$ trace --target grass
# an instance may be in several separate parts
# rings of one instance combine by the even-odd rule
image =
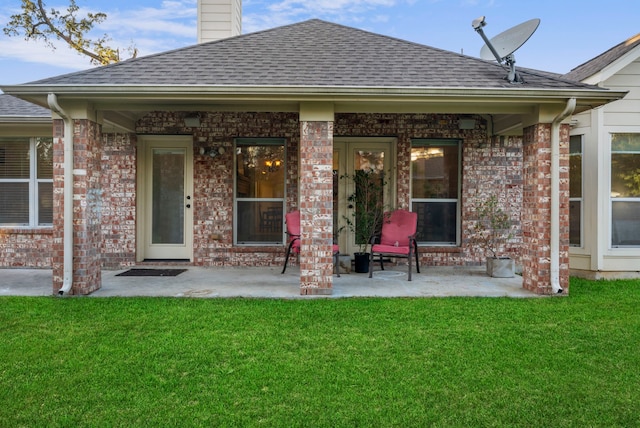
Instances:
[[[315,426],[319,427],[364,426],[484,426],[623,427],[640,426],[640,281],[594,282],[572,279],[570,297],[533,299],[484,298],[263,300],[239,299],[107,298],[54,298],[0,297],[0,426],[56,427],[173,426]]]

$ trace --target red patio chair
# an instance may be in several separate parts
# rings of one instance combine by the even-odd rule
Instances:
[[[372,278],[374,259],[374,255],[379,255],[381,269],[384,270],[383,261],[383,257],[408,258],[408,281],[411,281],[412,267],[412,259],[415,253],[416,268],[417,272],[420,274],[417,242],[415,238],[417,230],[417,213],[404,210],[397,210],[385,214],[380,236],[372,238],[369,269],[369,278]]]
[[[287,249],[285,257],[285,261],[282,273],[283,275],[285,273],[290,254],[294,252],[297,256],[300,252],[300,210],[295,210],[286,214],[285,218],[288,240],[289,243]],[[338,277],[340,277],[338,262],[339,260],[339,247],[337,244],[333,244],[333,251],[334,265]]]

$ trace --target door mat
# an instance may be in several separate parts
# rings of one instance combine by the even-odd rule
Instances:
[[[114,276],[176,276],[183,272],[184,272],[188,269],[158,269],[138,268],[134,268],[116,275]]]

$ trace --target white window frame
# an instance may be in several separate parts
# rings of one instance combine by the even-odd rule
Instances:
[[[611,132],[609,136],[609,178],[608,176],[609,184],[608,194],[609,204],[609,234],[608,245],[610,249],[618,250],[621,249],[639,249],[640,245],[634,244],[627,245],[615,244],[613,243],[614,231],[613,205],[617,202],[631,202],[640,204],[640,197],[612,197],[612,186],[611,173],[613,162],[613,154],[633,154],[640,157],[640,151],[633,150],[633,151],[613,151],[613,143],[614,135],[619,134],[638,134],[640,139],[640,132],[636,132],[628,131],[630,132],[621,131],[619,132]]]
[[[462,178],[462,140],[458,139],[433,139],[417,138],[411,140],[410,151],[415,147],[421,147],[445,145],[453,146],[455,144],[458,150],[458,179],[457,198],[413,198],[413,169],[410,165],[410,208],[414,203],[449,203],[454,202],[456,205],[456,221],[455,228],[456,242],[418,241],[419,245],[425,247],[453,247],[460,246],[461,238],[461,200]]]
[[[570,137],[580,137],[580,144],[581,166],[581,182],[580,197],[570,197],[569,199],[570,203],[575,201],[580,202],[580,221],[579,219],[580,227],[580,243],[577,245],[573,244],[569,244],[571,248],[584,248],[584,209],[585,211],[584,202],[584,172],[585,156],[584,145],[585,137],[583,133],[579,135],[573,135]],[[569,151],[569,157],[572,157],[571,151]]]
[[[0,183],[28,183],[29,199],[29,216],[28,223],[0,223],[0,228],[13,227],[22,227],[26,228],[41,227],[52,227],[53,223],[44,223],[40,224],[38,221],[39,217],[39,183],[53,183],[53,177],[50,179],[37,179],[37,143],[43,139],[52,139],[49,137],[32,137],[28,138],[20,137],[2,137],[2,141],[15,142],[24,141],[28,139],[29,143],[29,178],[21,179],[0,179]]]
[[[233,221],[233,241],[235,246],[266,246],[283,245],[285,241],[285,229],[283,226],[283,232],[280,240],[275,242],[271,241],[264,242],[258,241],[238,241],[238,202],[281,202],[284,220],[284,213],[287,190],[286,186],[287,156],[287,146],[285,138],[236,138],[234,141],[234,154],[238,145],[246,145],[250,143],[257,145],[281,145],[284,150],[284,156],[282,168],[285,172],[283,186],[283,198],[241,198],[237,196],[237,163],[234,155],[233,165],[234,173],[233,204],[234,208]]]

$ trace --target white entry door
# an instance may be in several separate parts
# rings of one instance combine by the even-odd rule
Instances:
[[[138,212],[139,218],[144,220],[138,230],[143,239],[142,256],[137,259],[193,260],[193,157],[192,138],[179,136],[157,136],[142,138],[143,156],[139,165],[142,176],[139,182],[139,195],[143,196]]]
[[[386,184],[383,199],[385,205],[391,205],[394,199],[395,179],[395,165],[393,148],[395,139],[387,138],[383,139],[379,138],[369,139],[355,138],[347,139],[337,138],[334,142],[334,199],[333,203],[334,215],[334,232],[342,228],[342,230],[338,237],[338,243],[340,247],[340,252],[344,254],[353,254],[359,251],[361,242],[357,242],[355,234],[345,226],[345,217],[357,223],[357,216],[355,204],[349,202],[349,196],[357,192],[352,180],[341,178],[345,176],[352,177],[360,171],[375,169],[385,176]]]

